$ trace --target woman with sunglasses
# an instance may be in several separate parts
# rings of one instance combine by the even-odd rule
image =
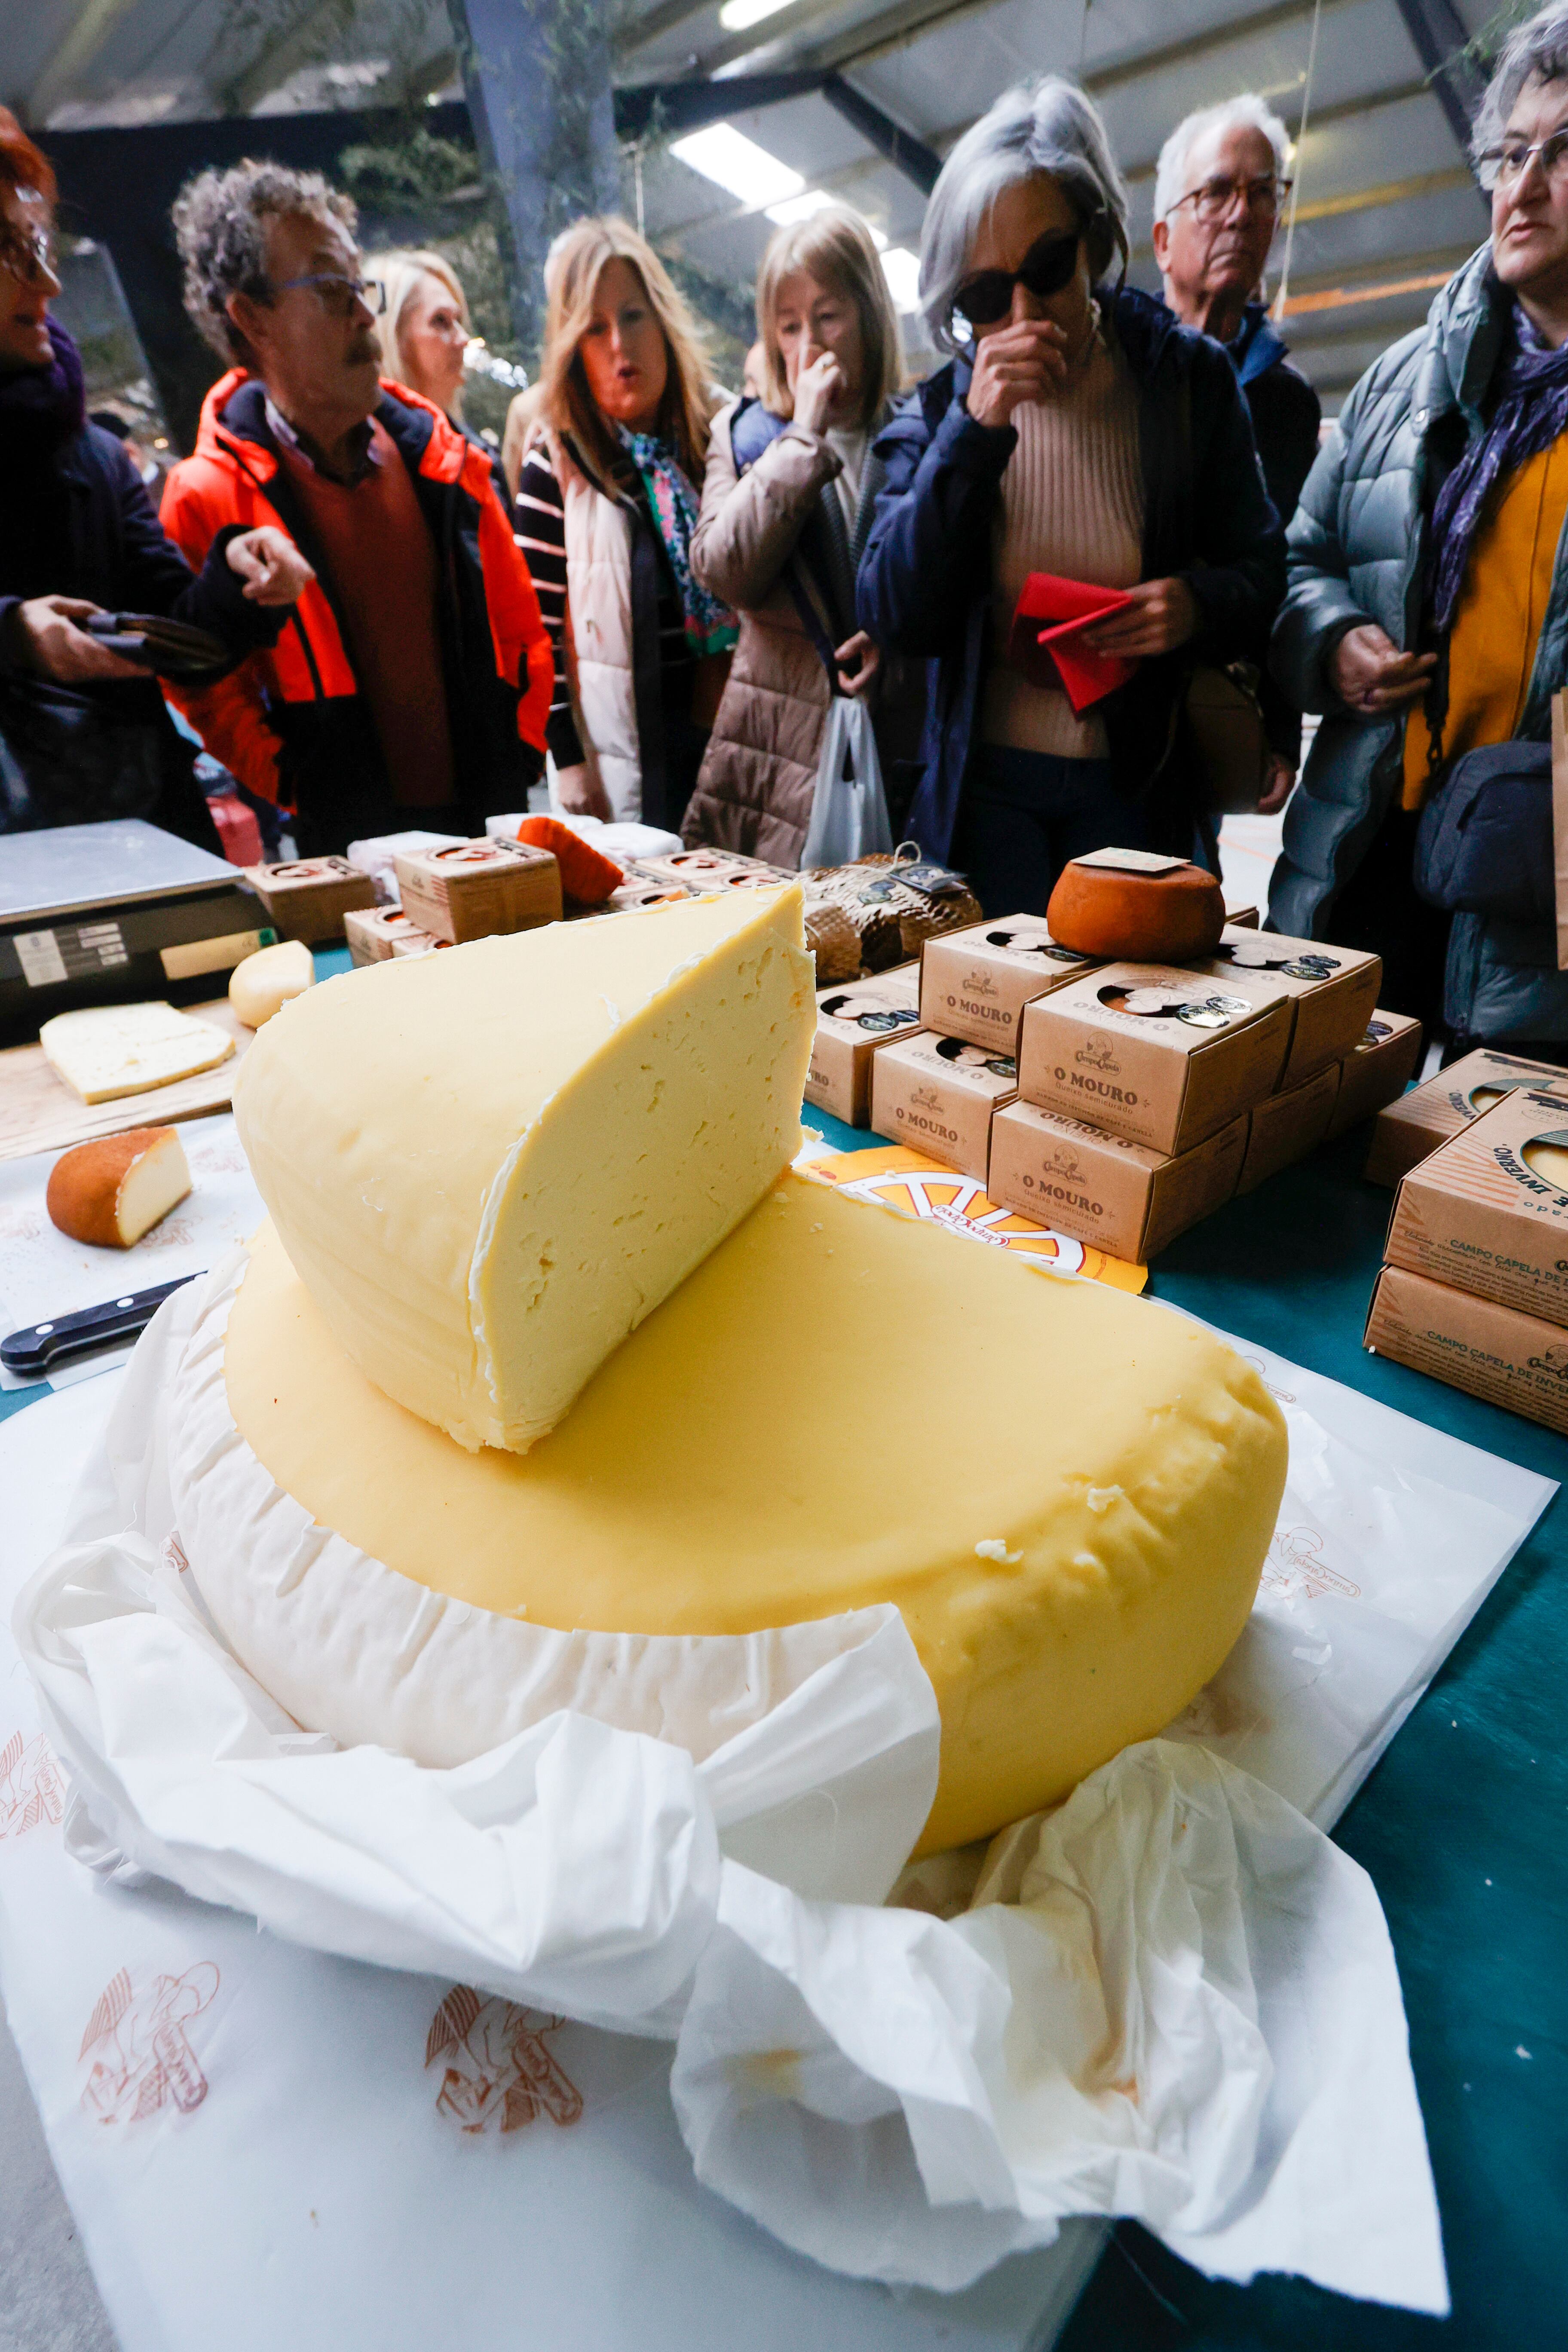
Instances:
[[[195,574],[162,530],[123,441],[86,418],[82,363],[73,341],[48,313],[61,288],[51,259],[55,179],[47,161],[10,114],[0,109],[0,417],[7,459],[0,482],[0,833],[121,817],[141,817],[217,853],[220,842],[193,768],[193,748],[176,732],[153,675],[104,646],[89,625],[107,612],[151,613],[193,625],[219,639],[236,659],[275,640],[310,570],[279,530],[232,534]]]
[[[921,310],[935,339],[953,356],[895,416],[875,447],[888,473],[857,584],[859,623],[882,647],[931,658],[922,775],[908,825],[928,856],[962,867],[989,914],[1043,910],[1064,864],[1109,845],[1215,857],[1205,782],[1182,713],[1192,663],[1261,660],[1285,576],[1282,530],[1262,483],[1245,404],[1226,354],[1109,273],[1127,257],[1127,198],[1095,109],[1074,87],[1051,77],[1008,93],[955,146],[933,191],[921,243]],[[1020,591],[1038,572],[1123,592],[1127,602],[1079,640],[1089,653],[1136,665],[1129,679],[1080,712],[1017,651],[1012,625]]]

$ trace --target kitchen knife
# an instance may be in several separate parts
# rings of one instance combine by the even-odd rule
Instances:
[[[63,1363],[83,1354],[133,1339],[143,1330],[163,1301],[186,1282],[198,1277],[195,1273],[148,1289],[123,1293],[104,1303],[12,1332],[0,1344],[0,1364],[20,1379],[41,1379]]]

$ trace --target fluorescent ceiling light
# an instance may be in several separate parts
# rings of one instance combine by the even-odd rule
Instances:
[[[805,178],[724,121],[705,128],[671,143],[669,152],[692,170],[712,181],[745,205],[761,208],[799,194],[805,187]]]
[[[779,226],[793,226],[812,216],[825,208],[837,207],[853,211],[853,207],[843,206],[842,200],[821,189],[808,189],[804,193],[766,207],[766,216]],[[885,235],[863,215],[858,215],[879,253],[888,243]]]
[[[720,23],[728,31],[743,31],[793,4],[791,0],[725,0],[720,10]]]
[[[919,306],[919,258],[915,253],[902,246],[885,249],[880,254],[881,265],[897,310],[904,313],[913,312]]]

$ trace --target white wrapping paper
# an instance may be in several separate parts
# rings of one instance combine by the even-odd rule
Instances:
[[[1018,2246],[1049,2244],[1064,2214],[1133,2213],[1200,2265],[1234,2278],[1275,2266],[1423,2310],[1445,2308],[1440,2242],[1392,1955],[1371,1884],[1280,1796],[1194,1744],[1146,1743],[1092,1777],[1057,1814],[914,1874],[900,1907],[880,1908],[889,1850],[906,1851],[924,1810],[932,1710],[896,1643],[858,1648],[703,1764],[659,1741],[558,1714],[471,1764],[446,1771],[300,1739],[197,1619],[176,1568],[159,1415],[168,1364],[202,1302],[171,1301],[134,1366],[67,1549],[27,1588],[15,1620],[48,1728],[81,1787],[95,1826],[74,1834],[100,1866],[129,1860],[322,1949],[453,1974],[495,1995],[642,2034],[680,2033],[671,2088],[703,2179],[816,2260],[869,2277],[951,2290]],[[1268,1360],[1277,1387],[1288,1380],[1340,1540],[1371,1591],[1389,1512],[1430,1479],[1434,1540],[1448,1550],[1427,1617],[1409,1602],[1399,1666],[1346,1687],[1376,1703],[1331,1744],[1310,1707],[1299,1762],[1322,1804],[1410,1702],[1412,1670],[1495,1578],[1552,1489],[1385,1414],[1372,1461],[1312,1414],[1301,1374]],[[854,1902],[805,1896],[814,1826],[859,1772],[874,1775],[887,1842]],[[1298,1555],[1307,1496],[1289,1495],[1283,1524]]]

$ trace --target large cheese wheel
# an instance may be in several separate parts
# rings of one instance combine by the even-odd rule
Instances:
[[[1218,879],[1193,863],[1179,863],[1155,873],[1074,861],[1063,868],[1047,904],[1047,919],[1053,940],[1082,956],[1120,961],[1180,963],[1212,955],[1219,945],[1226,919],[1222,890]]]
[[[173,1482],[180,1531],[205,1602],[249,1670],[302,1723],[447,1765],[516,1732],[524,1628],[581,1629],[625,1638],[574,1671],[573,1703],[641,1730],[659,1720],[640,1637],[667,1637],[686,1660],[709,1637],[753,1635],[890,1601],[898,1607],[935,1690],[943,1723],[940,1788],[922,1845],[930,1851],[980,1836],[1058,1797],[1125,1744],[1158,1732],[1214,1674],[1247,1619],[1283,1489],[1287,1447],[1282,1418],[1255,1372],[1196,1323],[1099,1285],[1062,1283],[956,1236],[861,1205],[790,1174],[602,1367],[565,1421],[525,1455],[466,1452],[386,1398],[351,1364],[272,1235],[259,1236],[228,1323],[223,1363],[236,1443],[262,1467],[248,1536],[230,1510],[203,1508],[234,1463],[196,1407],[178,1413]],[[276,1508],[276,1487],[300,1507],[290,1528]],[[673,1735],[701,1748],[688,1716]]]
[[[387,1394],[467,1445],[522,1450],[557,1423],[599,1364],[749,1211],[799,1150],[799,1106],[815,1033],[814,978],[797,885],[488,939],[425,958],[390,961],[320,984],[283,1007],[258,1035],[235,1091],[235,1115],[256,1181],[290,1257],[348,1356]]]

